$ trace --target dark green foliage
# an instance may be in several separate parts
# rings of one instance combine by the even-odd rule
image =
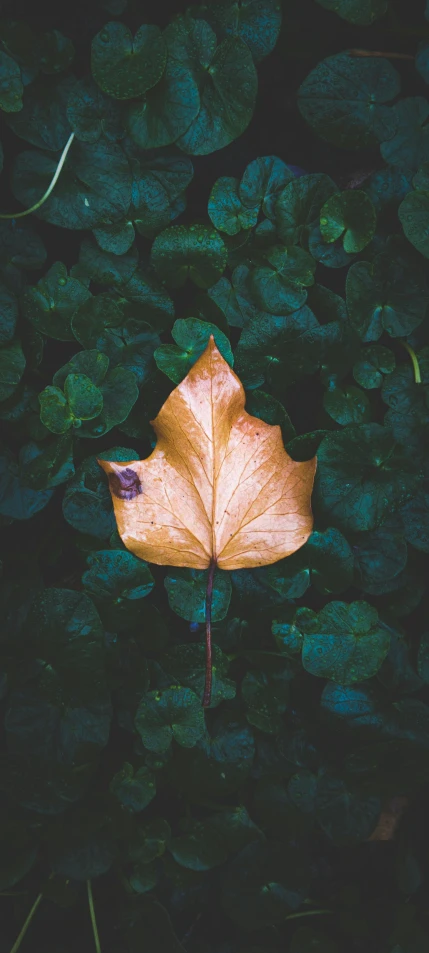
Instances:
[[[308,0],[290,6],[274,0],[210,0],[200,5],[143,5],[136,0],[91,0],[48,12],[19,1],[3,3],[0,33],[1,213],[23,211],[41,200],[73,135],[63,168],[50,195],[31,216],[0,220],[0,706],[0,951],[9,953],[36,898],[42,896],[21,949],[57,953],[94,951],[85,882],[91,879],[103,953],[427,953],[428,933],[429,644],[427,583],[429,564],[429,96],[429,13],[399,0]],[[313,533],[299,552],[268,567],[215,572],[213,594],[213,684],[210,710],[203,710],[207,571],[145,564],[127,550],[117,530],[108,483],[98,461],[145,459],[155,446],[152,422],[170,392],[192,368],[211,336],[244,384],[247,412],[279,428],[288,453],[299,462],[317,455]]]

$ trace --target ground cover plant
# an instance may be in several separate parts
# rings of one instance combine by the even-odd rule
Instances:
[[[429,640],[427,582],[429,542],[429,135],[429,21],[423,5],[383,0],[303,0],[299,7],[270,0],[157,5],[149,12],[136,0],[90,0],[78,8],[53,11],[5,2],[0,12],[1,201],[0,210],[0,510],[2,559],[0,657],[0,953],[40,949],[51,953],[351,953],[426,953],[428,943]],[[203,709],[207,570],[147,562],[124,547],[104,470],[146,458],[156,446],[151,421],[204,352],[213,345],[243,383],[249,415],[280,428],[286,452],[299,464],[317,458],[311,536],[294,554],[262,567],[220,568],[212,575],[213,678],[210,705]]]

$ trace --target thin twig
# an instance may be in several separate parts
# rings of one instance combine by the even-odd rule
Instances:
[[[399,52],[377,51],[369,51],[361,49],[349,49],[347,52],[349,56],[358,57],[372,57],[408,60],[414,60],[414,56],[411,54]]]
[[[206,656],[205,679],[205,683],[203,701],[203,707],[209,707],[211,702],[212,674],[212,655],[211,632],[211,622],[212,602],[214,575],[216,567],[216,561],[212,558],[209,568],[207,581],[205,614],[206,626]]]
[[[90,878],[87,881],[87,886],[88,900],[91,920],[94,938],[96,953],[101,953],[101,948],[97,924],[96,919],[92,888],[92,884]]]
[[[417,357],[414,351],[411,347],[406,341],[400,340],[400,344],[403,346],[410,356],[413,365],[415,384],[422,384],[420,369]]]
[[[63,167],[70,147],[74,139],[75,134],[72,132],[64,148],[51,183],[41,199],[30,208],[26,210],[15,213],[0,213],[0,219],[15,219],[22,218],[34,212],[41,207],[51,194],[58,180],[60,174]]]
[[[15,942],[11,949],[10,953],[17,953],[21,945],[23,939],[26,933],[37,910],[40,903],[43,898],[43,893],[40,893],[37,897],[33,905],[30,910],[28,915]]]

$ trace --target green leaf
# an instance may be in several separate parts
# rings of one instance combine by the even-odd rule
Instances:
[[[72,478],[75,472],[73,457],[73,442],[71,437],[67,434],[44,443],[38,447],[38,454],[27,464],[24,475],[26,483],[34,489],[43,490],[60,485]]]
[[[53,386],[48,386],[39,394],[40,410],[40,419],[44,426],[53,433],[58,434],[63,434],[73,426],[74,422],[73,416],[66,397],[64,393],[58,388]],[[75,426],[79,426],[78,420]]]
[[[241,688],[243,699],[247,706],[246,715],[248,722],[262,731],[271,734],[277,733],[281,728],[284,714],[289,704],[289,684],[292,674],[288,667],[284,667],[272,672],[254,671],[248,671],[243,680]]]
[[[257,222],[259,209],[258,205],[250,207],[242,203],[239,193],[239,180],[232,177],[221,177],[215,183],[211,191],[208,204],[208,214],[215,228],[230,235],[236,235],[242,230],[253,228]]]
[[[154,581],[147,564],[125,550],[114,549],[95,552],[87,557],[88,570],[82,574],[82,586],[94,600],[106,625],[120,631],[138,623],[141,613],[140,600],[148,595],[153,589]]]
[[[8,284],[8,277],[16,274],[16,268],[22,268],[30,271],[41,269],[45,263],[47,252],[42,239],[30,224],[15,220],[7,222],[0,222],[0,257],[1,269],[5,280]]]
[[[152,246],[151,259],[158,276],[173,287],[179,287],[183,285],[188,277],[200,288],[207,288],[214,284],[225,269],[227,258],[227,250],[220,236],[216,231],[205,226],[193,225],[189,226],[181,225],[165,229],[155,240]]]
[[[335,184],[329,176],[322,174],[311,174],[292,179],[281,192],[274,207],[275,216],[280,238],[287,244],[294,244],[305,239],[307,232],[319,219],[320,210],[329,197],[337,191]]]
[[[305,563],[309,565],[311,583],[317,590],[325,595],[342,591],[352,584],[354,559],[352,549],[343,535],[336,528],[329,528],[323,531],[314,531],[302,550],[302,557]]]
[[[252,292],[250,288],[250,270],[245,264],[235,267],[230,280],[225,277],[220,278],[209,290],[210,299],[221,309],[229,325],[239,327],[245,327],[250,319],[260,314],[260,310],[252,296]]]
[[[81,533],[92,534],[96,539],[106,540],[110,537],[116,526],[113,510],[111,495],[107,480],[95,457],[90,456],[85,459],[66,488],[63,503],[63,515],[68,524]],[[140,456],[132,449],[116,447],[100,453],[99,457],[111,460],[126,461],[136,460]]]
[[[205,606],[208,570],[204,571],[189,569],[177,569],[173,571],[170,568],[169,573],[165,578],[164,583],[167,592],[170,608],[178,615],[188,621],[201,623],[205,622]],[[214,578],[212,604],[212,622],[221,621],[226,616],[231,596],[231,585],[230,574],[217,569]]]
[[[260,390],[253,390],[246,396],[246,411],[253,416],[263,420],[271,425],[276,425],[280,426],[284,443],[286,443],[295,436],[295,429],[290,418],[282,404],[272,396]]]
[[[270,220],[274,220],[276,215],[275,206],[278,196],[285,186],[294,178],[294,174],[288,165],[275,156],[264,156],[256,159],[247,166],[239,184],[239,197],[243,205],[252,210],[256,208],[262,211]]]
[[[371,423],[347,428],[340,432],[328,434],[321,442],[318,452],[318,472],[316,476],[316,498],[318,510],[345,530],[360,531],[376,529],[388,515],[396,510],[414,494],[418,481],[413,470],[413,462],[405,457],[389,430],[376,423]]]
[[[92,420],[100,414],[103,408],[103,397],[100,391],[85,374],[72,374],[68,375],[64,383],[64,392],[73,418],[83,420]]]
[[[78,353],[65,365],[56,372],[53,380],[54,388],[63,388],[69,374],[86,376],[101,392],[103,403],[101,412],[90,421],[83,421],[82,425],[79,430],[79,437],[98,437],[103,435],[111,429],[125,420],[138,397],[138,389],[135,375],[130,371],[120,367],[109,368],[109,358],[99,351],[90,349]]]
[[[389,348],[378,345],[372,345],[362,349],[360,356],[353,367],[353,375],[358,384],[366,389],[373,389],[381,387],[384,379],[383,375],[389,375],[395,368],[395,357],[393,353]]]
[[[244,132],[252,118],[257,92],[257,75],[252,56],[247,44],[238,36],[229,36],[217,46],[215,33],[204,20],[193,21],[189,16],[179,16],[169,25],[164,35],[167,43],[168,54],[177,70],[184,65],[196,83],[199,94],[198,109],[190,124],[177,140],[179,147],[186,153],[196,155],[206,155],[226,146]]]
[[[386,251],[376,256],[373,262],[358,262],[352,265],[348,273],[346,282],[347,304],[351,323],[363,341],[377,341],[385,329],[393,337],[400,337],[410,334],[424,319],[429,301],[427,281],[423,268],[418,260],[399,245],[392,244]]]
[[[302,115],[318,135],[335,145],[351,148],[371,146],[389,139],[394,135],[397,119],[389,103],[400,93],[400,76],[388,60],[374,57],[356,58],[343,53],[327,57],[306,77],[299,90],[298,103]]]
[[[25,478],[26,466],[37,454],[37,448],[30,444],[22,446],[18,460],[6,449],[0,455],[0,515],[6,517],[18,520],[28,520],[46,506],[53,494],[53,489],[37,490],[33,489],[26,484]]]
[[[79,140],[92,143],[96,142],[103,136],[112,141],[120,141],[125,135],[125,128],[120,105],[110,98],[104,95],[97,85],[90,79],[84,79],[77,81],[69,95],[67,105],[67,117],[71,128]]]
[[[343,388],[339,387],[332,387],[325,392],[323,399],[323,407],[332,419],[343,426],[354,424],[366,423],[371,417],[371,409],[369,400],[366,394],[359,388],[353,385],[349,385]]]
[[[392,115],[396,130],[394,136],[387,136],[387,141],[381,143],[381,154],[386,162],[396,167],[417,170],[421,164],[429,159],[429,130],[425,124],[429,115],[429,102],[423,97],[417,96],[399,100],[392,108]]]
[[[233,714],[221,708],[216,715],[210,734],[205,733],[191,751],[177,750],[173,753],[172,771],[175,783],[179,790],[184,791],[193,796],[197,794],[205,798],[222,797],[240,788],[248,777],[252,767],[255,753],[255,745],[252,732],[246,720],[237,712]]]
[[[395,587],[395,580],[405,567],[407,560],[407,547],[401,521],[396,515],[385,521],[381,526],[373,531],[355,534],[352,539],[355,568],[354,566],[356,584],[366,592],[373,594],[379,594]]]
[[[398,214],[400,220],[406,237],[411,243],[425,258],[429,258],[429,239],[427,233],[427,219],[429,212],[429,191],[418,190],[407,194],[399,207]]]
[[[201,705],[201,700],[190,689],[182,687],[175,687],[160,691],[147,692],[142,698],[136,716],[135,722],[136,728],[145,746],[149,751],[164,752],[169,748],[173,739],[181,746],[191,748],[196,744],[203,734],[205,729],[204,718],[204,711]]]
[[[13,341],[0,348],[0,401],[5,401],[12,395],[18,386],[24,372],[26,365],[26,359],[19,341]]]
[[[176,345],[162,344],[155,350],[154,357],[158,368],[162,371],[176,384],[180,383],[206,348],[210,337],[213,335],[216,344],[221,354],[229,364],[233,366],[233,356],[229,342],[225,335],[213,324],[195,318],[177,319],[172,329],[171,333]]]
[[[65,265],[61,262],[55,262],[44,277],[40,279],[37,285],[27,291],[22,298],[22,307],[24,316],[31,321],[37,330],[57,340],[65,341],[73,340],[73,333],[71,329],[71,320],[74,313],[81,303],[91,298],[91,294],[87,287],[79,280],[69,276]]]
[[[257,266],[252,275],[252,289],[261,309],[274,315],[288,314],[300,308],[305,302],[307,295],[305,288],[313,284],[314,280],[315,263],[311,256],[301,248],[288,246],[276,245],[269,248],[264,254],[264,258],[268,261],[269,265]]]
[[[376,210],[377,214],[386,213],[397,210],[399,204],[412,187],[412,180],[413,176],[412,171],[397,169],[391,167],[381,169],[373,173],[363,186]]]
[[[122,806],[133,813],[142,812],[156,795],[156,784],[154,774],[145,767],[141,767],[135,772],[131,764],[125,762],[123,766],[114,776],[110,782],[109,787],[110,792],[118,799]]]
[[[215,32],[222,36],[238,36],[246,42],[256,63],[267,55],[273,50],[277,41],[281,24],[281,9],[276,0],[244,0],[240,4],[226,0],[220,3],[212,2],[201,8],[205,19],[211,24]],[[192,8],[193,15],[198,14],[198,8]]]
[[[17,63],[3,51],[0,51],[0,108],[7,113],[14,113],[19,112],[22,108],[23,85],[21,77],[21,71]]]
[[[223,863],[227,857],[227,851],[225,843],[219,837],[218,831],[209,823],[203,821],[183,820],[181,824],[181,832],[178,836],[173,838],[169,848],[174,858],[181,866],[194,871],[204,871],[209,870]]]
[[[68,98],[75,82],[74,77],[67,76],[62,79],[53,81],[49,78],[42,77],[30,86],[26,88],[23,107],[19,112],[8,117],[8,124],[16,135],[39,148],[55,152],[63,149],[70,135],[70,127],[68,122],[66,109]],[[53,165],[57,165],[57,158]]]
[[[385,14],[388,7],[387,0],[317,0],[318,3],[327,10],[335,12],[343,19],[353,24],[364,26],[370,25],[377,19],[381,17]],[[317,953],[318,945],[315,949],[315,953]],[[325,953],[322,949],[320,953]],[[296,953],[294,948],[293,953]]]
[[[415,459],[421,459],[424,450],[429,416],[429,409],[427,401],[427,384],[429,384],[429,348],[425,347],[418,354],[419,365],[423,384],[416,384],[412,368],[408,365],[401,364],[384,380],[382,388],[382,399],[390,408],[385,416],[385,425],[390,428],[395,438],[404,448],[404,452],[412,453]]]
[[[319,781],[317,795],[317,817],[322,830],[339,846],[357,844],[367,840],[375,828],[381,811],[381,800],[370,792],[362,793],[347,784],[342,778],[326,773]]]
[[[373,205],[366,193],[360,190],[349,190],[344,192],[331,195],[320,211],[320,228],[323,239],[326,243],[331,243],[342,237],[344,250],[347,254],[360,252],[367,246],[374,236],[376,225],[376,213]]]
[[[84,275],[102,285],[115,286],[122,289],[137,271],[138,263],[138,252],[134,246],[128,253],[120,256],[102,251],[96,243],[90,240],[84,240],[80,246],[79,267]]]
[[[134,373],[140,387],[149,378],[154,369],[153,354],[160,341],[158,334],[154,333],[150,325],[142,320],[142,308],[124,298],[114,297],[109,293],[99,295],[93,296],[77,309],[72,318],[72,330],[76,339],[87,349],[96,349],[107,355],[112,367],[119,365]]]
[[[350,604],[339,602],[331,602],[317,614],[308,608],[298,609],[296,616],[296,623],[304,635],[302,658],[304,668],[313,675],[330,679],[343,685],[352,684],[371,677],[376,674],[389,650],[390,644],[390,636],[388,630],[378,623],[378,612],[366,602],[355,602]]]
[[[289,846],[286,852],[282,844],[272,843],[250,844],[229,864],[222,888],[222,905],[233,921],[246,930],[258,930],[283,922],[286,916],[301,906],[307,895],[309,880],[309,872],[304,858],[298,848]]]
[[[120,100],[132,99],[141,96],[158,83],[164,71],[166,60],[166,49],[159,27],[143,25],[137,31],[134,37],[126,25],[119,22],[110,22],[105,25],[92,41],[91,54],[91,70],[95,81],[104,92]]]
[[[70,229],[94,228],[102,224],[112,224],[123,219],[131,204],[132,174],[129,163],[120,146],[101,137],[96,143],[74,141],[70,149],[58,183],[50,196],[37,211],[37,216],[59,227]],[[21,152],[14,165],[12,187],[14,195],[25,207],[30,207],[40,199],[48,188],[56,171],[58,160],[39,152]]]
[[[401,510],[401,516],[404,527],[404,533],[406,540],[418,550],[425,552],[429,552],[429,494],[426,487],[419,490],[415,495]]]
[[[201,698],[203,694],[205,681],[205,646],[201,644],[184,644],[175,646],[161,656],[160,663],[167,676],[184,686],[192,689]],[[229,700],[235,697],[236,691],[235,683],[228,677],[229,661],[218,646],[213,645],[213,680],[211,702],[211,707],[215,709],[223,700]]]

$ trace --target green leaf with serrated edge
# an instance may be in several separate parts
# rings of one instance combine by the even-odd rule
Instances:
[[[371,677],[377,672],[388,652],[390,644],[390,633],[379,623],[377,611],[366,602],[354,602],[349,605],[342,602],[331,602],[318,613],[306,608],[298,609],[296,616],[296,623],[304,635],[302,658],[304,668],[311,674],[338,682],[343,685],[352,684]]]

